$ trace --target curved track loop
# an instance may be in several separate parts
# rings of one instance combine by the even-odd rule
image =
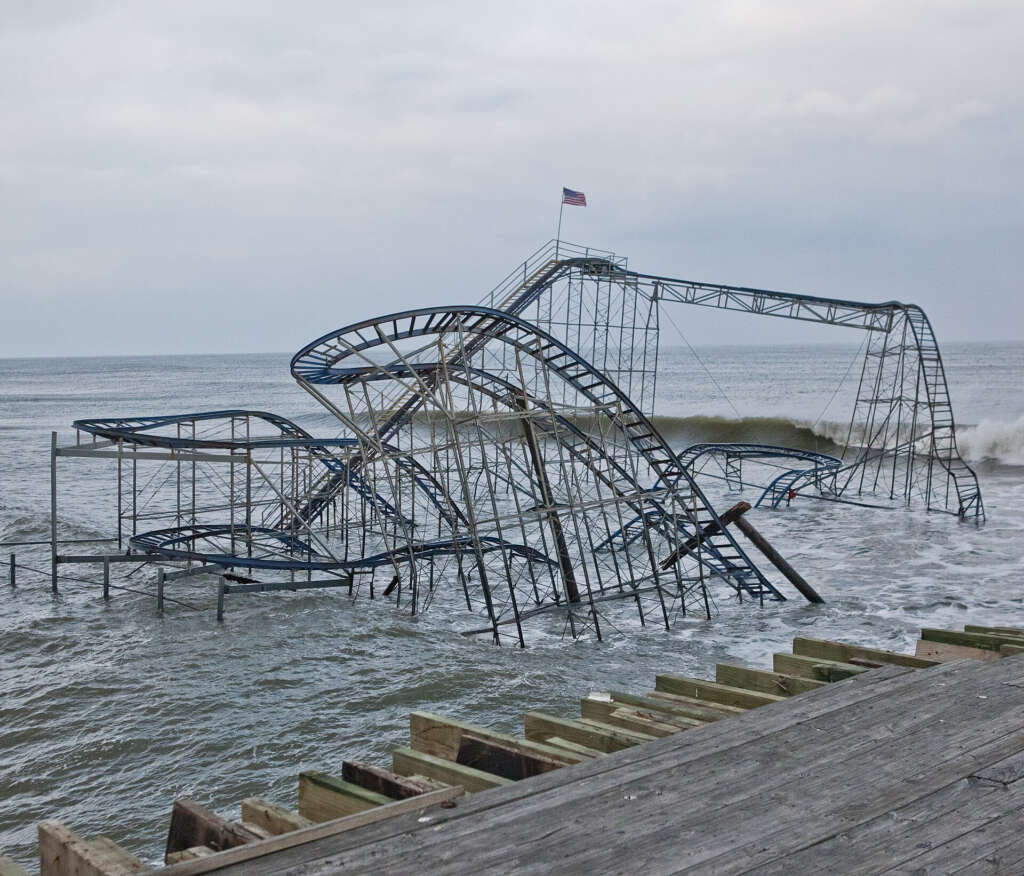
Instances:
[[[433,459],[435,476],[445,484],[448,497],[465,508],[469,534],[475,538],[491,532],[504,543],[529,545],[558,561],[560,580],[551,580],[543,597],[533,572],[518,577],[508,568],[501,577],[510,582],[508,606],[516,619],[524,596],[536,605],[589,603],[588,621],[599,631],[596,603],[612,593],[640,602],[641,595],[653,594],[666,625],[671,610],[708,612],[705,578],[714,574],[725,576],[739,593],[781,599],[726,529],[704,538],[697,535],[719,520],[705,497],[653,424],[616,385],[564,344],[523,319],[486,307],[447,307],[408,311],[338,329],[311,343],[292,359],[292,375],[356,434],[368,481],[402,509],[403,519],[415,519],[415,496],[402,490],[400,473],[387,467],[389,455],[381,436],[411,456]],[[643,545],[618,545],[605,558],[597,558],[594,546],[629,517],[653,512],[659,523],[643,531]],[[414,541],[409,531],[393,543],[397,553]],[[678,553],[680,560],[666,571],[658,567],[665,558]],[[491,614],[493,632],[505,618]],[[531,584],[520,593],[516,580]]]

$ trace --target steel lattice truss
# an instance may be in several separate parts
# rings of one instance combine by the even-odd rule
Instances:
[[[325,334],[294,356],[291,370],[299,385],[337,419],[339,434],[322,439],[277,414],[239,409],[162,417],[81,420],[73,424],[93,442],[53,450],[56,456],[108,457],[117,460],[118,538],[140,557],[226,574],[240,590],[346,587],[351,595],[385,596],[415,614],[438,601],[448,611],[466,607],[485,623],[475,631],[524,643],[531,619],[597,638],[629,621],[667,626],[680,615],[710,617],[715,586],[727,585],[738,598],[783,599],[723,524],[699,484],[714,477],[733,489],[751,484],[750,470],[760,470],[758,503],[775,507],[801,490],[841,500],[867,494],[983,520],[984,512],[976,477],[957,452],[952,411],[938,346],[921,309],[893,302],[878,305],[691,282],[633,272],[613,254],[553,243],[534,254],[475,306],[425,308],[365,321]],[[847,443],[841,457],[762,444],[696,445],[678,453],[652,424],[659,348],[659,309],[667,304],[691,304],[849,327],[869,332]]]

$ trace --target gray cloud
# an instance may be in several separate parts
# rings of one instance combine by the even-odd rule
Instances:
[[[1015,258],[1024,223],[1021,161],[1024,10],[1019,3],[958,0],[895,3],[855,2],[408,4],[351,5],[331,3],[19,4],[0,18],[0,355],[291,349],[332,326],[404,306],[474,300],[553,233],[561,185],[586,190],[591,207],[566,211],[565,237],[627,254],[639,270],[871,300],[917,300],[931,312],[941,339],[1024,337]],[[693,314],[691,340],[835,340],[827,330]]]

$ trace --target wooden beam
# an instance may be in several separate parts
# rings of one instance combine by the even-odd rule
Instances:
[[[590,760],[605,756],[605,752],[579,744],[558,736],[555,736],[546,738],[546,744],[562,749],[580,756],[581,761]]]
[[[207,857],[215,853],[209,847],[203,846],[198,846],[172,853],[166,856],[166,864],[171,865],[186,861],[195,860]]]
[[[515,781],[555,770],[567,766],[563,761],[536,754],[527,754],[517,747],[506,746],[496,742],[480,738],[463,732],[460,750],[456,759],[456,763],[477,769]]]
[[[750,521],[740,517],[735,520],[736,526],[788,580],[809,602],[816,604],[824,604],[824,600],[814,589],[789,563],[753,525]]]
[[[809,679],[797,676],[720,663],[716,667],[716,682],[722,684],[754,691],[787,697],[799,694],[822,687],[826,682]]]
[[[741,500],[718,517],[721,524],[717,521],[713,521],[703,528],[699,534],[693,536],[677,547],[675,551],[661,563],[661,568],[665,571],[687,554],[692,553],[704,541],[722,530],[722,526],[726,526],[738,521],[745,512],[751,509],[751,504]]]
[[[0,855],[0,876],[29,876],[28,872],[22,868],[6,855]]]
[[[780,696],[752,691],[693,678],[666,674],[656,676],[656,690],[746,709],[755,708],[785,699]]]
[[[862,666],[819,658],[806,657],[798,655],[782,653],[775,653],[773,657],[773,670],[778,673],[797,676],[808,679],[827,682],[839,681],[869,671],[869,667]]]
[[[437,783],[422,782],[410,777],[401,776],[389,770],[357,761],[344,761],[342,765],[342,777],[345,781],[394,799],[404,799],[422,794],[437,788]]]
[[[456,786],[442,789],[414,798],[391,802],[387,805],[353,815],[308,827],[266,840],[221,852],[203,859],[183,862],[161,871],[167,876],[195,876],[243,863],[287,849],[333,836],[408,813],[427,810],[439,804],[449,804],[464,794],[464,789]]]
[[[299,815],[313,822],[323,822],[364,811],[391,802],[391,798],[365,789],[324,772],[302,772],[299,777],[298,806]]]
[[[638,744],[653,740],[653,736],[606,725],[602,727],[562,718],[537,711],[529,711],[524,716],[525,731],[528,739],[539,740],[555,736],[607,753],[631,747]]]
[[[998,652],[999,646],[1003,644],[1024,646],[1024,637],[1020,634],[1012,635],[980,633],[976,632],[962,632],[930,628],[923,628],[921,634],[922,641],[938,642]]]
[[[587,697],[580,700],[582,718],[601,722],[616,727],[658,737],[668,736],[698,726],[703,726],[704,722],[680,716],[673,717],[670,713],[636,708],[609,700]]]
[[[392,751],[393,771],[401,775],[409,775],[418,774],[453,785],[460,785],[468,792],[476,792],[513,783],[512,780],[428,754],[407,748],[399,748]]]
[[[60,822],[52,821],[42,821],[37,825],[40,859],[40,876],[120,876],[152,870],[149,866],[108,838],[100,837],[93,840],[86,840]]]
[[[272,835],[278,835],[309,826],[313,822],[294,811],[277,805],[267,800],[257,797],[244,798],[241,804],[242,821],[257,825]]]
[[[674,696],[670,700],[659,697],[634,695],[612,690],[608,694],[612,701],[643,709],[656,711],[679,717],[689,718],[704,722],[713,722],[729,716],[742,713],[744,710],[733,707],[722,706],[691,698]]]
[[[1000,659],[1000,652],[953,644],[920,640],[917,644],[916,652],[918,656],[941,662],[946,662],[964,659],[972,659],[982,661],[991,661]]]
[[[865,647],[832,641],[800,637],[795,637],[793,641],[792,653],[803,656],[822,658],[842,662],[849,662],[853,658],[881,663],[920,668],[937,665],[938,661],[925,659],[912,655]]]
[[[964,628],[965,632],[974,633],[980,633],[994,635],[1002,635],[1024,639],[1024,628],[1016,627],[994,626],[995,627],[965,624]]]
[[[1000,655],[1005,657],[1018,655],[1024,652],[1024,646],[1012,645],[1005,644],[1000,646],[1000,650],[999,651]]]
[[[167,854],[200,845],[205,845],[219,851],[262,839],[239,825],[231,824],[196,802],[185,799],[174,800],[165,853],[165,860]]]
[[[466,732],[483,739],[520,750],[525,754],[534,754],[562,760],[567,763],[580,762],[569,752],[553,748],[535,740],[524,739],[465,722],[426,712],[415,711],[410,713],[410,747],[418,751],[455,762],[461,745],[461,735]]]

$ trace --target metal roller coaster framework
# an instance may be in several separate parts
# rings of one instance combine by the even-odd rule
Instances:
[[[758,503],[775,507],[799,490],[846,502],[864,496],[984,520],[984,509],[976,475],[958,454],[952,408],[939,348],[922,309],[897,302],[873,304],[690,281],[628,271],[625,258],[553,241],[524,261],[476,306],[423,308],[357,323],[322,336],[295,355],[291,368],[297,383],[338,420],[340,434],[325,439],[276,414],[240,409],[158,417],[77,420],[77,444],[51,448],[52,574],[55,589],[59,563],[127,560],[185,564],[177,576],[211,572],[223,575],[220,592],[335,587],[375,595],[374,576],[392,574],[382,594],[418,614],[437,599],[486,616],[485,632],[498,642],[507,630],[523,645],[526,620],[554,616],[574,636],[620,628],[628,610],[641,622],[669,626],[679,615],[711,616],[713,581],[725,581],[739,598],[784,599],[723,524],[698,482],[717,476],[733,487],[744,484],[743,463],[768,465]],[[688,304],[857,329],[869,333],[846,443],[838,456],[762,444],[713,444],[674,450],[653,424],[661,307]],[[118,555],[61,555],[57,550],[57,460],[60,455],[116,459]]]

